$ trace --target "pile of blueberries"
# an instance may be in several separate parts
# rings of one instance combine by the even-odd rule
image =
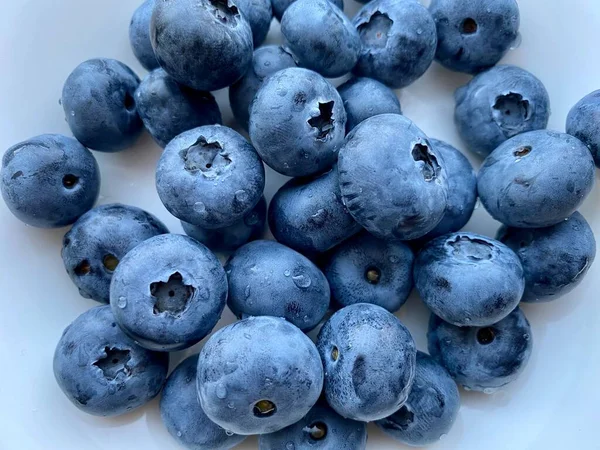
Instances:
[[[567,119],[566,133],[545,130],[550,114],[549,96],[539,79],[522,68],[496,64],[519,37],[519,11],[515,0],[433,0],[428,9],[415,0],[371,0],[349,21],[339,0],[146,0],[135,13],[129,30],[134,54],[150,72],[142,82],[126,65],[111,59],[92,59],[75,68],[64,85],[61,103],[74,138],[45,134],[15,145],[2,157],[1,184],[3,199],[17,218],[34,227],[72,226],[63,240],[62,256],[66,269],[82,296],[108,305],[89,309],[65,329],[54,354],[54,376],[67,397],[81,410],[99,416],[121,415],[148,402],[162,391],[160,414],[169,432],[188,449],[231,449],[250,435],[260,435],[260,450],[365,449],[366,423],[373,421],[390,436],[408,445],[423,446],[438,440],[451,429],[460,405],[458,387],[491,393],[514,380],[525,368],[532,350],[532,332],[518,303],[553,301],[577,286],[593,263],[596,250],[592,229],[577,210],[593,188],[600,157],[600,90],[576,103]],[[133,145],[144,127],[164,150],[156,168],[156,189],[167,210],[180,220],[187,236],[172,234],[154,215],[132,206],[113,204],[94,207],[101,186],[98,165],[90,150],[115,153]],[[455,121],[466,148],[486,158],[477,175],[464,155],[447,143],[429,138],[403,114],[393,89],[405,87],[424,74],[434,59],[449,69],[474,75],[456,94]],[[418,352],[408,329],[393,315],[405,302],[414,286],[431,312],[427,354]],[[241,320],[212,334],[200,352],[181,363],[168,377],[169,353],[189,348],[211,334],[226,305]],[[459,231],[469,221],[478,200],[503,225],[495,238]],[[227,87],[235,118],[251,139],[221,124],[220,109],[210,92]],[[291,178],[266,206],[264,164]],[[261,47],[274,15],[280,22],[286,45]],[[338,89],[326,79],[353,73]],[[224,268],[213,251],[232,252]],[[261,240],[267,222],[276,241]],[[305,333],[321,326],[315,345]]]

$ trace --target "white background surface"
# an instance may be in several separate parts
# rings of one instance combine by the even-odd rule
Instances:
[[[52,374],[52,354],[63,329],[77,316],[97,303],[81,298],[65,272],[60,255],[61,240],[66,230],[40,230],[22,225],[0,201],[0,402],[0,450],[77,449],[146,450],[178,448],[160,422],[156,402],[119,419],[94,418],[78,411],[61,393]],[[596,262],[579,288],[572,294],[552,304],[527,305],[523,308],[533,327],[534,351],[530,362],[522,377],[502,392],[489,396],[461,391],[463,405],[454,429],[436,448],[471,450],[600,448],[600,381],[600,260]],[[3,151],[18,141],[46,132],[70,134],[58,102],[64,80],[77,64],[92,57],[106,56],[123,60],[143,77],[144,73],[128,47],[128,22],[139,0],[4,0],[0,12],[0,147]],[[553,112],[549,127],[563,132],[567,110],[584,95],[600,87],[600,60],[598,52],[598,31],[600,27],[600,3],[595,0],[520,0],[522,44],[504,59],[530,70],[544,82],[550,94]],[[96,154],[103,176],[100,203],[120,202],[139,206],[159,216],[175,232],[181,232],[178,221],[169,215],[160,202],[154,187],[154,167],[161,150],[145,134],[136,147],[120,154]],[[454,89],[469,78],[433,65],[423,78],[400,93],[403,112],[432,137],[441,138],[461,147],[452,122]],[[413,333],[419,348],[425,351],[427,312],[418,299],[412,298],[399,315]],[[600,238],[600,183],[581,210]],[[480,207],[467,229],[494,236],[497,226]],[[373,427],[369,427],[368,449],[390,449],[403,448]],[[225,91],[217,93],[226,124],[233,125]],[[283,178],[269,171],[267,197],[271,197]],[[252,437],[240,449],[256,449],[256,440]],[[358,5],[346,0],[346,11],[354,14]],[[219,327],[234,319],[226,310]],[[276,43],[277,31],[273,31],[267,43]]]

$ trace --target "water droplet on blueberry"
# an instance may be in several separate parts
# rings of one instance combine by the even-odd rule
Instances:
[[[227,391],[224,385],[220,384],[219,384],[216,389],[216,394],[219,399],[225,399],[227,395]]]
[[[301,274],[294,275],[292,278],[293,281],[296,286],[301,289],[306,289],[310,287],[312,282],[311,278],[308,275],[299,273]]]
[[[119,297],[117,302],[117,306],[122,309],[126,308],[127,304],[127,299],[124,297]]]

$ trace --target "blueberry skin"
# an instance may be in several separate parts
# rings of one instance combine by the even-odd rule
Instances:
[[[237,317],[258,316],[272,316],[285,318],[303,331],[309,331],[318,325],[322,320],[329,307],[330,299],[330,289],[327,280],[323,274],[310,260],[293,250],[273,241],[259,240],[247,244],[237,250],[229,259],[225,267],[228,275],[229,289],[228,306]]]
[[[132,50],[135,56],[140,63],[146,70],[151,71],[160,67],[153,50],[150,37],[150,23],[155,1],[156,0],[146,0],[135,11],[131,20],[129,28],[129,37]]]
[[[104,152],[117,152],[133,146],[143,130],[143,124],[138,114],[134,96],[140,81],[137,75],[126,65],[113,59],[99,58],[83,62],[71,73],[64,84],[61,101],[67,122],[75,138],[88,148]]]
[[[229,100],[234,115],[239,125],[247,131],[249,126],[250,108],[252,101],[266,78],[271,75],[280,70],[291,67],[295,67],[296,63],[291,53],[282,46],[269,45],[263,47],[257,48],[254,52],[251,66],[244,76],[229,88]]]
[[[323,270],[329,282],[331,288],[332,298],[338,308],[358,303],[366,303],[378,305],[393,313],[397,311],[406,301],[413,287],[412,273],[413,273],[414,254],[408,246],[400,242],[387,242],[376,238],[368,233],[364,232],[343,243],[332,251]]]
[[[200,91],[213,91],[229,86],[242,77],[250,65],[253,49],[253,40],[251,27],[236,5],[230,0],[164,0],[156,3],[151,21],[150,32],[153,49],[161,67],[181,84]]]
[[[273,15],[271,0],[236,0],[235,4],[240,10],[250,25],[253,37],[253,43],[255,48],[259,47],[265,40],[269,30]]]
[[[2,197],[10,210],[18,219],[31,226],[43,228],[58,228],[73,223],[83,214],[92,208],[98,198],[100,187],[100,171],[93,154],[74,139],[56,134],[46,134],[26,140],[8,149],[2,158],[1,185]]]
[[[430,5],[429,10],[434,18],[437,29],[438,44],[436,54],[436,60],[450,70],[474,74],[493,66],[505,55],[518,37],[520,21],[519,7],[515,0],[479,0],[473,1],[451,0],[433,0]]]
[[[272,433],[295,423],[306,415],[319,398],[323,384],[323,367],[316,348],[312,341],[295,326],[280,318],[263,316],[245,319],[219,330],[208,340],[199,356],[197,384],[200,403],[208,417],[226,430],[242,435]]]
[[[436,227],[442,219],[447,205],[448,185],[444,162],[434,146],[430,144],[425,135],[413,122],[403,116],[395,114],[382,114],[363,121],[349,134],[340,152],[338,165],[343,202],[354,219],[375,236],[387,240],[408,240],[422,237]]]
[[[221,124],[222,120],[220,109],[214,97],[208,92],[196,91],[179,84],[162,69],[157,69],[149,74],[140,84],[135,94],[135,100],[139,114],[146,128],[158,144],[164,148],[174,138],[184,132],[204,125]]]
[[[273,9],[274,15],[280,22],[286,10],[292,3],[297,0],[271,0]],[[344,9],[344,0],[330,0],[333,4],[343,11]]]
[[[402,88],[411,84],[423,75],[432,63],[436,51],[437,39],[435,23],[429,11],[417,1],[411,0],[373,0],[363,6],[354,18],[353,23],[359,32],[362,43],[361,55],[354,70],[355,75],[373,78],[393,88]]]
[[[573,290],[583,279],[594,261],[596,253],[596,244],[593,232],[585,219],[579,212],[575,212],[567,221],[563,221],[553,226],[544,228],[530,229],[503,227],[498,231],[498,239],[512,249],[520,258],[524,269],[525,279],[525,291],[522,301],[535,303],[552,301]]]
[[[439,442],[451,429],[454,424],[460,408],[460,395],[456,384],[444,367],[443,367],[427,354],[421,352],[417,352],[415,380],[408,399],[398,412],[384,419],[377,421],[376,425],[388,435],[407,445],[414,446],[425,446]]]
[[[264,234],[267,208],[264,195],[253,209],[241,220],[227,227],[219,229],[206,229],[182,221],[181,224],[185,233],[214,251],[233,251],[237,249],[248,242],[261,238]]]
[[[119,204],[110,204],[96,207],[80,217],[70,230],[65,234],[61,255],[67,272],[83,297],[90,298],[102,303],[109,303],[110,284],[115,267],[127,253],[140,243],[152,237],[169,232],[165,225],[150,213],[136,207]]]
[[[485,157],[506,140],[525,132],[546,128],[551,113],[549,96],[541,81],[525,70],[515,66],[500,65],[478,75],[465,85],[455,91],[455,121],[459,134],[469,150]]]
[[[343,418],[323,402],[319,402],[312,408],[308,414],[297,423],[277,432],[269,434],[264,434],[259,437],[259,450],[287,450],[291,448],[295,450],[310,450],[314,449],[325,450],[366,450],[367,428],[365,423]]]
[[[347,134],[361,122],[366,119],[373,116],[387,113],[398,114],[402,114],[400,102],[394,91],[378,81],[370,78],[358,77],[353,77],[337,88],[342,99],[347,115],[346,130]]]
[[[600,90],[591,93],[586,96],[575,105],[570,111],[567,118],[566,127],[566,132],[582,141],[590,150],[594,158],[596,166],[600,168],[600,129],[597,124],[600,122]]]
[[[518,304],[523,294],[525,285],[523,268],[517,255],[509,248],[500,242],[474,233],[461,232],[442,236],[428,243],[417,256],[414,267],[414,277],[415,285],[424,302],[432,312],[444,320],[457,326],[488,326],[506,317]]]
[[[156,187],[161,200],[169,212],[179,219],[203,228],[212,229],[227,227],[243,219],[256,205],[262,196],[265,184],[265,174],[264,167],[256,151],[246,139],[230,128],[218,125],[209,125],[190,130],[179,135],[167,145],[158,163],[156,175]]]
[[[98,416],[119,416],[143,405],[159,394],[167,376],[169,360],[168,354],[150,351],[141,347],[123,333],[115,322],[109,306],[100,306],[86,311],[71,323],[64,331],[55,350],[53,364],[56,381],[63,392],[72,403],[84,412]]]
[[[328,0],[295,0],[286,10],[281,20],[281,31],[287,43],[297,59],[300,66],[313,70],[328,78],[339,77],[351,71],[357,62],[361,48],[361,40],[356,28],[338,7]],[[324,34],[323,30],[328,30]]]
[[[327,173],[313,178],[300,178],[292,179],[279,189],[271,201],[269,208],[269,223],[271,231],[276,239],[285,245],[310,256],[327,251],[353,235],[359,232],[362,228],[352,217],[342,202],[339,184],[339,176],[338,171],[335,167]]]
[[[503,387],[518,377],[528,362],[532,349],[532,335],[528,320],[520,309],[516,308],[512,313],[497,323],[485,328],[471,327],[458,327],[448,323],[432,314],[427,335],[429,354],[447,370],[457,383],[468,390],[481,391],[490,394]]]
[[[566,219],[579,208],[595,185],[595,168],[593,159],[587,147],[577,139],[569,135],[545,130],[540,130],[519,135],[504,143],[485,159],[478,176],[478,193],[484,207],[497,220],[508,226],[524,228],[535,228],[552,226]]]
[[[209,419],[201,408],[197,394],[196,383],[198,359],[198,355],[193,355],[182,361],[170,375],[164,387],[160,403],[161,420],[173,438],[182,446],[191,450],[229,450],[240,444],[247,437],[228,433]]]
[[[341,98],[334,86],[315,72],[300,68],[286,68],[267,78],[255,97],[250,109],[249,133],[253,144],[264,162],[276,171],[288,176],[307,176],[324,171],[334,164],[344,140],[346,119],[346,115]]]
[[[325,368],[325,385],[324,389],[327,401],[334,410],[344,417],[365,422],[378,420],[388,416],[397,411],[407,399],[415,376],[416,352],[415,344],[408,330],[395,316],[379,306],[362,303],[358,303],[344,308],[335,313],[323,326],[318,337],[317,346]]]
[[[110,303],[115,319],[121,328],[140,345],[151,350],[162,351],[175,351],[190,347],[208,335],[217,323],[225,306],[227,295],[227,277],[219,261],[205,246],[186,236],[167,234],[148,239],[127,253],[114,272],[110,290]]]

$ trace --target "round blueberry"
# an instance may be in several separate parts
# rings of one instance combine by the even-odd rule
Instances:
[[[321,393],[323,382],[323,367],[316,348],[312,341],[296,327],[283,319],[263,316],[245,319],[219,330],[207,342],[199,356],[197,384],[201,405],[208,417],[226,430],[242,435],[270,433],[284,428],[302,419],[317,401]]]
[[[269,30],[273,15],[271,0],[236,0],[235,3],[250,25],[253,37],[253,44],[255,48],[259,47],[265,40]]]
[[[140,345],[156,351],[174,351],[190,347],[208,335],[218,321],[225,306],[227,295],[227,277],[219,261],[205,246],[186,236],[166,234],[148,239],[127,253],[115,270],[110,289],[110,302],[115,319],[122,329]]]
[[[124,414],[148,402],[160,392],[167,376],[169,359],[168,354],[150,351],[139,346],[122,332],[115,322],[109,306],[99,306],[83,313],[65,329],[56,348],[53,365],[55,377],[62,391],[73,404],[86,413],[99,416],[115,416]]]
[[[160,67],[153,50],[150,37],[150,23],[155,2],[155,0],[146,0],[135,11],[131,20],[129,28],[129,36],[131,47],[135,56],[144,68],[150,71]]]
[[[273,8],[274,16],[278,19],[276,20],[281,20],[286,10],[295,0],[271,0]],[[343,11],[344,7],[344,0],[330,0],[333,4]]]
[[[570,111],[567,118],[566,129],[567,133],[576,137],[588,146],[595,160],[596,166],[600,167],[600,129],[597,124],[600,122],[600,89],[587,95],[574,106]]]
[[[2,197],[10,210],[18,219],[29,225],[44,228],[57,228],[73,223],[83,214],[92,208],[98,198],[100,187],[100,174],[98,165],[92,153],[74,139],[55,134],[35,137],[15,145],[6,151],[2,159],[1,184]]]
[[[252,142],[264,162],[279,173],[290,176],[305,176],[324,171],[333,165],[337,159],[339,147],[344,143],[346,115],[341,98],[335,88],[326,80],[314,71],[298,68],[286,68],[267,78],[253,100],[250,111],[249,131]]]
[[[521,310],[517,308],[498,323],[483,327],[458,327],[448,323],[432,314],[430,321],[428,335],[428,348],[431,356],[445,368],[458,384],[469,390],[482,391],[490,394],[517,378],[526,366],[532,351],[532,337],[529,322]]]

